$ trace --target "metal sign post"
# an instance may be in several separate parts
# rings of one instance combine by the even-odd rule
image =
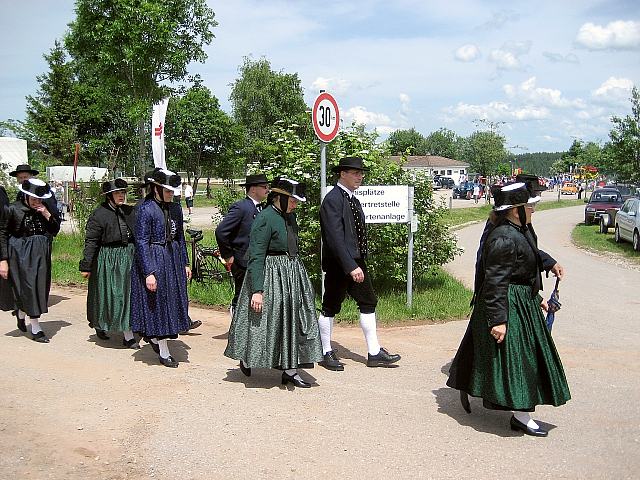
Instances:
[[[408,247],[407,270],[407,307],[411,308],[412,304],[413,284],[413,258],[414,238],[414,234],[417,230],[418,224],[418,219],[417,215],[414,215],[414,186],[409,186],[408,193],[408,216],[409,220],[408,225]]]

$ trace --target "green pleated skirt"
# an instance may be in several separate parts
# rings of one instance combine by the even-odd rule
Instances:
[[[540,306],[541,296],[531,299],[531,287],[511,284],[508,291],[509,309],[506,339],[499,345],[491,335],[487,322],[485,304],[482,297],[476,304],[467,331],[451,366],[447,385],[483,399],[486,407],[501,409],[531,411],[538,405],[562,405],[571,398],[561,361],[547,326]]]
[[[87,317],[90,327],[106,331],[120,332],[130,330],[130,303],[131,281],[131,271],[134,249],[133,243],[126,246],[106,247],[100,247],[97,259],[94,263],[89,280],[87,300]]]
[[[289,369],[298,367],[300,364],[318,362],[323,358],[315,305],[314,291],[304,266],[299,259],[283,256],[267,256],[265,264],[265,274],[262,313],[256,313],[250,306],[252,288],[250,275],[246,275],[230,327],[228,342],[224,355],[230,358],[243,361],[246,366],[253,368],[272,368]]]

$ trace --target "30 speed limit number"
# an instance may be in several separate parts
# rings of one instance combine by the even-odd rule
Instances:
[[[337,103],[333,96],[326,92],[322,92],[315,100],[312,115],[313,126],[317,137],[323,142],[328,143],[332,141],[338,133],[339,127],[339,111]]]

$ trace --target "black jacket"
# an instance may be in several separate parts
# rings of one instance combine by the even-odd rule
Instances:
[[[322,267],[324,271],[337,262],[346,275],[358,268],[356,260],[365,259],[359,249],[354,217],[346,192],[340,187],[336,185],[325,197],[321,204],[320,215],[321,231],[323,240],[322,257]],[[365,224],[364,213],[357,198],[356,199],[363,226]]]
[[[133,214],[134,208],[128,205],[122,205],[117,212],[106,202],[98,207],[91,215],[87,221],[84,251],[82,260],[80,261],[79,270],[83,272],[90,272],[101,246],[115,246],[126,245],[133,242],[134,223],[135,219]],[[127,228],[121,228],[121,223],[118,219],[117,214],[123,220]]]
[[[35,233],[27,231],[24,223],[25,217],[30,216],[33,221],[30,225],[38,230],[38,234],[42,234],[47,236],[51,239],[60,231],[60,221],[59,217],[52,214],[48,221],[39,213],[29,207],[21,200],[15,202],[5,209],[5,214],[0,216],[0,260],[8,260],[8,243],[9,237],[22,237]]]
[[[487,322],[490,327],[498,324],[507,323],[509,311],[508,290],[510,284],[526,285],[531,287],[532,299],[538,294],[541,284],[542,261],[537,248],[536,241],[529,231],[506,220],[502,225],[495,227],[487,237],[480,262],[480,267],[484,274],[480,283],[477,287],[478,302],[484,302],[487,314]]]
[[[243,268],[247,269],[247,252],[249,245],[249,239],[252,225],[259,211],[251,198],[247,197],[245,199],[235,202],[231,207],[215,231],[216,240],[222,257],[227,259],[233,256],[235,263]]]

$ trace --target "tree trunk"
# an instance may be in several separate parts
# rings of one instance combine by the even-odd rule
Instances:
[[[206,195],[207,198],[210,199],[212,198],[211,193],[210,180],[210,176],[207,176],[207,180]]]
[[[145,160],[145,122],[144,118],[140,118],[138,122],[139,149],[138,168],[137,176],[141,177],[146,170],[147,164]]]

